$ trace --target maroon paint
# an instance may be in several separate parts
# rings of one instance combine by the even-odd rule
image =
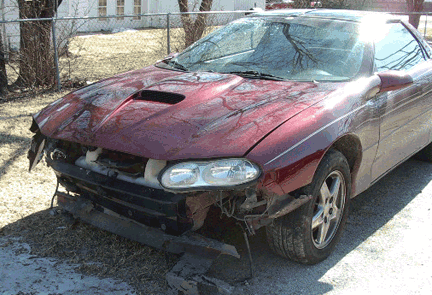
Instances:
[[[238,76],[212,73],[183,73],[151,67],[127,74],[132,78],[125,85],[124,76],[119,79],[109,79],[70,94],[56,104],[42,111],[36,118],[42,133],[48,136],[152,158],[169,160],[193,158],[209,158],[233,156],[243,156],[249,149],[274,128],[325,97],[337,88],[337,84],[317,85],[313,83],[285,82],[242,78]],[[140,89],[144,89],[184,94],[186,99],[174,105],[132,99],[131,95]],[[142,81],[159,81],[151,83]]]

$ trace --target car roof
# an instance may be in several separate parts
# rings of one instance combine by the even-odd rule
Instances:
[[[356,22],[361,22],[365,19],[376,21],[378,20],[383,21],[398,21],[399,18],[388,13],[367,11],[349,10],[327,9],[288,9],[284,10],[276,10],[254,13],[251,17],[295,17],[316,18],[329,19]]]

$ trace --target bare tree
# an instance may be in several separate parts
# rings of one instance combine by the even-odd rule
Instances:
[[[185,47],[187,47],[193,43],[201,38],[206,26],[207,14],[198,14],[194,22],[190,14],[182,14],[181,19],[183,27],[185,34]],[[199,9],[200,12],[209,11],[211,10],[212,2],[214,0],[202,0]],[[189,5],[188,0],[178,0],[179,8],[181,13],[189,12]]]
[[[406,1],[408,8],[408,12],[420,12],[423,10],[423,6],[424,0],[406,0]],[[409,23],[415,27],[416,28],[418,28],[420,18],[420,14],[417,14],[413,15],[409,15]]]
[[[47,20],[43,21],[38,21],[24,22],[20,23],[20,48],[19,71],[19,76],[17,80],[14,84],[20,87],[52,86],[55,82],[55,75],[54,60],[52,56],[51,43],[51,29],[52,21]],[[58,6],[63,0],[36,0],[32,1],[18,0],[19,14],[20,18],[25,19],[52,18]]]
[[[309,8],[311,7],[310,2],[312,1],[306,0],[294,0],[294,8]]]

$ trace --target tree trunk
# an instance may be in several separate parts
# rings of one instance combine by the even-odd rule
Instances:
[[[408,12],[421,12],[423,9],[423,4],[424,0],[406,0],[408,9]],[[409,15],[409,23],[415,27],[417,29],[418,29],[420,18],[420,14],[417,14],[413,15]]]
[[[5,60],[4,49],[2,41],[3,42],[1,30],[0,33],[0,97],[6,95],[8,91],[8,85],[6,69],[5,64],[6,66]]]
[[[20,54],[19,77],[16,83],[20,86],[33,87],[54,85],[55,79],[55,72],[53,56],[51,52],[50,39],[51,25],[51,21],[45,21],[41,22],[28,22],[20,24],[21,33],[20,46]]]
[[[204,31],[206,27],[207,14],[201,14],[197,15],[196,19],[194,22],[190,14],[182,14],[181,19],[183,27],[185,34],[185,38],[184,45],[185,43],[185,48],[189,46],[201,38]],[[210,11],[212,4],[212,0],[202,0],[199,10],[201,12],[206,11]],[[188,5],[188,0],[178,0],[179,7],[181,12],[189,12]]]
[[[28,87],[51,86],[55,84],[55,72],[53,52],[51,45],[51,29],[52,21],[47,21],[20,22],[20,48],[19,71],[19,76],[17,80],[14,84],[20,87]],[[54,0],[48,0],[30,1],[22,0],[18,0],[20,19],[33,18],[52,18],[54,15]],[[58,5],[63,1],[59,0]]]

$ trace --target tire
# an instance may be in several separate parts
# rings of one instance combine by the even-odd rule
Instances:
[[[270,248],[277,254],[303,264],[315,264],[320,262],[327,258],[332,252],[340,237],[345,225],[349,209],[351,186],[351,178],[349,166],[345,157],[338,151],[334,150],[330,150],[325,156],[319,165],[313,179],[312,183],[302,189],[301,194],[313,195],[310,201],[289,214],[281,217],[274,220],[274,222],[266,227],[267,237]]]
[[[430,143],[416,154],[415,153],[414,158],[419,160],[428,162],[432,162],[432,143]]]

